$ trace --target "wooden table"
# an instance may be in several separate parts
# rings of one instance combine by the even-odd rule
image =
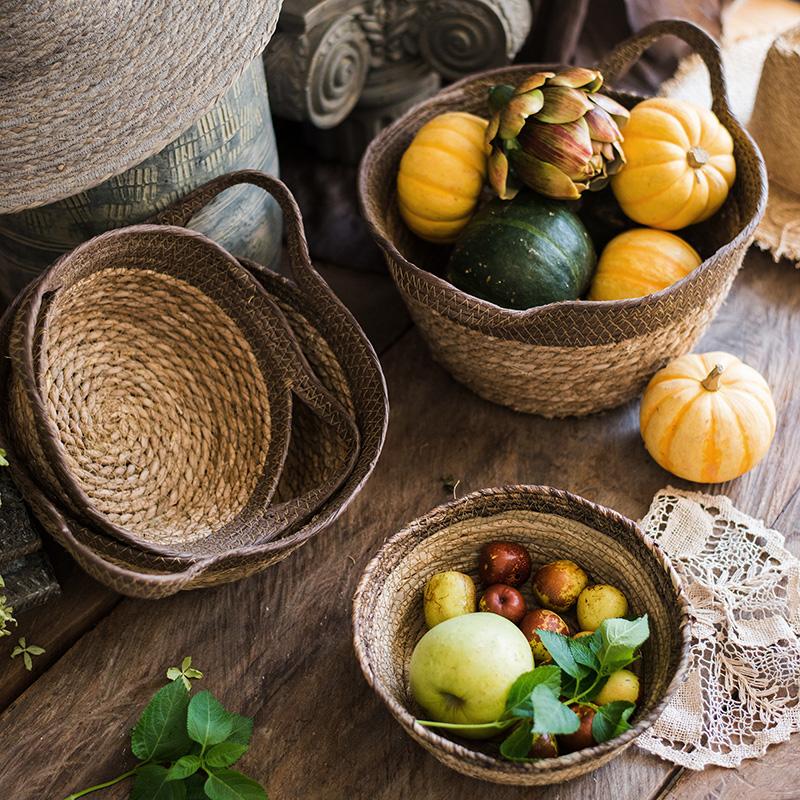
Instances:
[[[19,618],[19,631],[48,650],[29,675],[18,662],[0,654],[0,798],[7,800],[60,800],[72,791],[119,774],[132,763],[128,731],[169,667],[189,654],[206,675],[203,684],[235,710],[255,717],[255,735],[241,769],[262,781],[273,800],[460,800],[466,797],[643,800],[650,798],[747,800],[800,798],[797,776],[800,736],[770,749],[765,757],[733,770],[684,771],[633,747],[613,763],[576,782],[534,791],[483,784],[450,771],[411,742],[364,683],[350,641],[350,599],[360,573],[381,542],[408,521],[449,498],[443,478],[458,478],[458,493],[513,482],[549,484],[571,490],[639,519],[656,491],[668,484],[684,485],[652,463],[638,438],[637,403],[591,418],[549,421],[494,406],[469,393],[433,362],[386,275],[328,267],[324,272],[358,317],[380,353],[389,388],[392,411],[387,441],[375,474],[341,520],[287,560],[252,579],[213,590],[187,593],[157,603],[121,598],[94,583],[65,560],[59,565],[66,584],[62,598]],[[800,552],[800,394],[796,389],[800,356],[800,271],[753,251],[701,348],[730,350],[764,373],[773,388],[779,415],[778,435],[765,463],[742,479],[709,490],[727,493],[739,508],[787,534],[793,552]],[[130,790],[123,784],[97,797],[125,798]]]

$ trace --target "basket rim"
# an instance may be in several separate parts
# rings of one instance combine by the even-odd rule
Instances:
[[[456,500],[440,505],[409,523],[383,543],[367,565],[360,579],[352,601],[352,629],[353,643],[359,665],[367,682],[409,735],[417,739],[435,754],[443,752],[474,768],[510,775],[526,776],[558,773],[579,766],[589,767],[596,758],[622,750],[656,722],[676,691],[685,680],[690,658],[691,633],[689,604],[682,581],[661,547],[642,530],[638,523],[611,509],[568,491],[544,485],[508,484],[502,486],[478,490]],[[509,498],[514,496],[555,498],[606,517],[613,523],[623,527],[639,538],[668,577],[675,591],[674,599],[680,612],[681,653],[674,675],[658,703],[624,734],[601,744],[555,758],[525,763],[509,762],[469,748],[418,724],[415,717],[388,690],[372,669],[367,632],[360,613],[374,590],[374,576],[380,568],[394,568],[398,548],[411,545],[446,526],[439,523],[439,518],[451,511],[468,509],[489,498]]]
[[[744,246],[753,235],[765,211],[767,202],[767,171],[759,148],[748,132],[732,114],[728,113],[723,123],[729,130],[733,128],[737,138],[747,147],[758,174],[758,197],[755,211],[734,237],[708,257],[688,275],[662,290],[642,297],[607,301],[583,300],[565,300],[525,309],[508,309],[464,292],[442,278],[409,261],[381,231],[380,221],[366,203],[368,179],[381,151],[394,139],[406,133],[412,125],[417,126],[415,118],[419,111],[440,105],[447,111],[446,104],[463,96],[464,90],[473,84],[526,70],[534,71],[561,66],[553,63],[526,63],[495,68],[468,76],[415,105],[371,141],[359,164],[357,179],[359,207],[372,236],[389,260],[390,273],[406,271],[446,298],[448,303],[456,303],[476,319],[470,325],[461,317],[456,321],[477,330],[488,323],[488,317],[496,318],[501,314],[509,325],[528,322],[533,319],[568,310],[576,315],[591,314],[601,311],[626,311],[659,306],[711,269],[717,261]],[[648,98],[642,95],[609,89],[610,94],[638,102]],[[446,313],[447,318],[454,319],[453,313]]]

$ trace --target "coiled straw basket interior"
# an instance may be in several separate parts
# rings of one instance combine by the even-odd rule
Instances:
[[[406,732],[444,764],[469,776],[493,782],[529,786],[556,783],[578,777],[605,764],[629,746],[658,717],[683,679],[689,652],[688,609],[679,578],[660,550],[632,521],[613,511],[561,490],[537,486],[511,486],[480,491],[431,511],[388,540],[367,566],[353,600],[353,633],[356,652],[364,677]],[[518,541],[529,549],[534,567],[564,557],[584,566],[593,582],[614,584],[626,594],[632,615],[648,614],[651,633],[641,652],[641,695],[628,732],[608,742],[570,754],[528,763],[513,763],[499,758],[497,744],[450,738],[414,722],[423,714],[410,695],[408,669],[412,650],[425,632],[422,597],[425,584],[433,574],[450,569],[465,572],[479,585],[477,567],[481,545],[494,540]]]
[[[11,455],[12,475],[43,524],[92,575],[123,593],[152,598],[245,577],[282,559],[332,522],[355,496],[374,467],[383,442],[388,412],[385,384],[375,355],[359,326],[310,264],[297,205],[281,182],[260,173],[249,171],[224,176],[193,192],[157,221],[182,224],[226,187],[246,182],[263,187],[278,199],[286,218],[292,281],[251,262],[240,263],[197,233],[160,225],[137,226],[101,236],[84,246],[88,262],[71,274],[54,268],[42,278],[57,290],[36,284],[16,300],[2,322],[2,346],[13,355],[0,364],[5,403],[0,434]],[[150,492],[144,507],[153,508],[166,496],[182,538],[195,517],[206,521],[223,512],[227,494],[214,490],[215,457],[204,465],[201,447],[222,458],[222,490],[253,475],[270,482],[267,492],[242,491],[240,504],[227,503],[232,522],[200,539],[163,542],[168,526],[145,515],[141,528],[120,516],[137,506],[120,491],[140,497],[139,480]],[[163,481],[177,481],[182,492],[166,491],[138,472],[142,464],[157,469],[163,461]],[[259,467],[261,441],[282,443],[276,470]],[[111,264],[137,283],[128,294],[124,283],[101,281],[111,300],[85,278],[116,276]],[[96,474],[110,462],[136,466],[120,475],[121,491],[111,477]],[[247,422],[256,412],[235,404],[253,404],[271,428],[264,434]],[[96,253],[118,237],[125,245],[105,261]],[[61,447],[62,464],[57,475],[45,451]],[[150,300],[142,300],[142,277],[157,281]],[[97,427],[97,441],[117,458],[104,458],[91,436]],[[174,247],[189,247],[192,259],[175,258]],[[250,350],[254,367],[238,362]],[[65,474],[84,494],[64,486]],[[98,384],[85,389],[75,374]],[[91,358],[96,338],[103,342],[95,359]],[[117,391],[116,370],[127,368]],[[77,458],[66,448],[76,436]],[[187,308],[187,290],[199,310]],[[41,297],[40,309],[34,313],[33,296]],[[291,394],[287,415],[280,401]],[[119,359],[132,345],[137,355]],[[225,440],[216,452],[215,435]],[[276,416],[284,427],[276,435]],[[126,417],[126,404],[137,405]]]
[[[450,248],[427,243],[412,234],[401,219],[396,200],[396,179],[400,158],[419,128],[437,114],[459,110],[486,116],[487,90],[496,83],[516,83],[532,72],[554,65],[515,66],[481,73],[458,82],[415,107],[375,139],[365,153],[359,172],[359,194],[363,214],[385,255],[391,275],[433,355],[452,375],[484,398],[526,412],[552,417],[580,415],[614,407],[635,397],[654,373],[671,358],[689,351],[708,326],[728,292],[766,205],[766,172],[757,146],[730,112],[718,46],[701,29],[682,20],[656,22],[621,44],[599,66],[607,80],[604,91],[630,108],[642,98],[613,91],[613,84],[649,46],[667,34],[683,38],[704,60],[710,72],[714,111],[733,137],[738,177],[723,208],[708,221],[681,232],[704,256],[703,264],[687,277],[663,291],[639,299],[601,302],[565,301],[521,311],[504,309],[463,293],[443,279]],[[597,202],[589,192],[583,202]]]

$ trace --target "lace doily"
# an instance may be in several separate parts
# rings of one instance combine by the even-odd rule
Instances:
[[[641,526],[658,542],[684,580],[693,618],[691,659],[687,678],[655,725],[636,741],[641,748],[690,769],[701,769],[710,764],[737,767],[743,759],[761,756],[770,744],[784,741],[800,729],[800,561],[784,548],[784,536],[737,510],[726,496],[714,497],[667,488],[657,494]]]

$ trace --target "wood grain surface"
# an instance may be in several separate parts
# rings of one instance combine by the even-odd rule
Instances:
[[[340,277],[339,292],[357,294],[356,311],[383,355],[392,409],[387,443],[374,476],[341,520],[287,560],[250,580],[208,591],[187,593],[158,603],[124,599],[77,640],[0,717],[0,798],[59,800],[76,789],[118,774],[131,763],[128,732],[145,702],[163,680],[166,669],[188,654],[206,674],[203,684],[235,710],[255,717],[254,743],[241,768],[263,782],[274,800],[366,800],[490,798],[500,800],[533,796],[530,790],[483,784],[448,770],[408,739],[366,685],[358,669],[350,641],[350,596],[365,564],[383,540],[408,521],[449,498],[443,479],[458,478],[457,494],[509,482],[546,483],[574,491],[637,518],[645,512],[654,493],[667,484],[687,486],[658,468],[645,453],[638,432],[636,404],[584,419],[549,421],[490,405],[454,382],[430,357],[416,330],[403,333],[408,323],[385,276],[365,274]],[[775,443],[764,464],[743,478],[709,491],[724,491],[743,512],[762,517],[788,535],[790,549],[800,553],[800,469],[800,397],[795,389],[800,350],[800,272],[752,251],[730,297],[699,350],[727,349],[763,372],[773,388],[780,422]],[[534,796],[548,800],[682,798],[798,798],[795,766],[800,747],[797,737],[737,771],[684,772],[633,747],[611,764],[576,782],[537,790]],[[99,796],[106,798],[128,797],[123,784]]]

